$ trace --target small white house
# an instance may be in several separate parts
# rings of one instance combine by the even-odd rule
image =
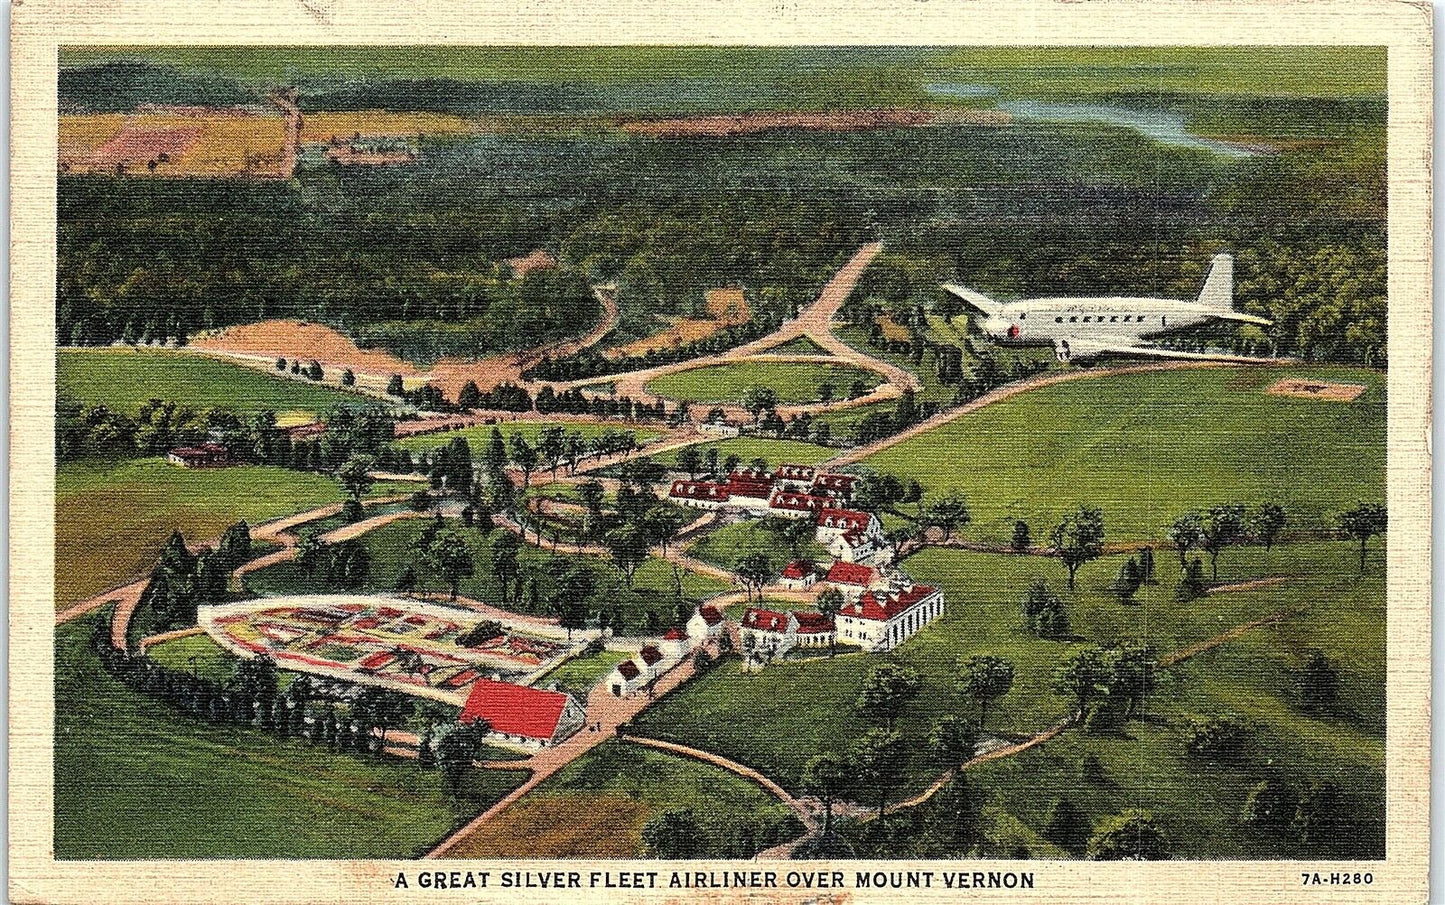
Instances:
[[[891,549],[881,522],[876,516],[870,513],[844,509],[823,509],[816,517],[816,540],[825,546],[834,559],[852,563],[860,563],[872,565],[885,564],[891,560]]]
[[[798,644],[798,621],[792,613],[775,611],[751,606],[745,612],[741,622],[740,635],[743,651],[769,654],[764,660],[781,656]]]
[[[740,433],[740,425],[726,421],[718,422],[705,421],[697,425],[699,433],[717,437],[730,438],[738,437]]]
[[[722,612],[711,606],[701,606],[689,620],[687,626],[687,632],[690,638],[696,639],[700,642],[717,637],[724,631],[724,617]]]
[[[647,680],[638,666],[632,659],[621,661],[608,677],[607,684],[610,691],[614,696],[621,697],[631,694],[643,685]]]
[[[680,628],[672,627],[663,637],[662,641],[657,645],[664,655],[664,659],[679,660],[685,656],[691,645],[688,633]]]
[[[782,587],[792,590],[805,590],[813,586],[817,578],[816,572],[812,564],[806,561],[795,561],[788,564],[782,571],[779,582]]]

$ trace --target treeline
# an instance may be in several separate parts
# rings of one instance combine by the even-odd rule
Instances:
[[[270,734],[279,740],[297,739],[341,753],[382,757],[396,757],[387,748],[386,732],[407,725],[419,708],[412,696],[383,688],[302,674],[296,676],[281,690],[275,661],[264,655],[236,660],[232,677],[223,682],[191,671],[168,669],[145,654],[134,655],[111,645],[108,614],[96,619],[91,643],[103,669],[130,690],[161,702],[186,717],[215,724],[251,728]],[[464,725],[455,721],[455,709],[430,702],[419,705],[426,722],[415,759],[420,767],[439,769],[448,791],[457,796],[466,795],[466,782],[490,728],[484,719]]]
[[[771,333],[781,325],[783,318],[777,311],[754,311],[752,319],[742,324],[724,328],[704,338],[671,347],[652,349],[639,355],[610,357],[594,348],[584,349],[570,357],[559,359],[544,358],[522,375],[528,379],[566,381],[624,373],[716,355]]]
[[[248,524],[243,520],[227,528],[215,549],[204,549],[196,553],[191,552],[179,530],[173,532],[163,546],[128,627],[129,637],[163,631],[196,624],[198,606],[223,602],[228,594],[228,587],[234,570],[251,557],[252,543]]]
[[[277,427],[275,412],[259,412],[247,420],[227,409],[196,410],[172,401],[151,398],[131,416],[102,404],[84,405],[64,396],[57,399],[56,430],[56,452],[59,463],[83,459],[163,455],[173,448],[207,442],[222,444],[232,462],[279,466],[307,471],[332,471],[356,454],[378,455],[394,437],[394,418],[377,408],[338,407],[326,417],[326,432],[318,439],[292,438],[287,430]]]

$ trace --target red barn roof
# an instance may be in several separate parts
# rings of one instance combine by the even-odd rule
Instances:
[[[668,496],[677,499],[700,499],[718,502],[726,502],[729,497],[729,488],[723,484],[701,481],[678,480],[673,482]]]
[[[712,606],[702,606],[699,611],[701,616],[706,624],[711,625],[716,625],[722,622],[724,618],[724,614]]]
[[[639,654],[643,662],[648,666],[654,665],[663,659],[663,655],[657,647],[652,645],[647,645],[640,650]]]
[[[797,481],[813,481],[817,470],[812,466],[784,463],[778,467],[777,474],[778,478]]]
[[[835,583],[853,585],[866,588],[872,583],[876,576],[876,572],[873,568],[853,563],[844,562],[840,560],[833,563],[826,577],[827,581]]]
[[[727,484],[727,489],[730,494],[766,499],[770,496],[773,486],[773,477],[765,472],[758,473],[754,472],[735,471],[730,474]]]
[[[683,631],[676,627],[672,627],[664,636],[664,640],[670,641],[685,640],[687,636]]]
[[[636,678],[640,675],[640,671],[637,665],[631,659],[620,662],[617,669],[624,679],[629,681]]]
[[[798,621],[798,634],[807,634],[830,633],[835,630],[834,622],[819,613],[808,611],[795,611],[793,615]]]
[[[856,603],[846,604],[839,610],[841,614],[873,621],[887,621],[910,609],[924,599],[936,593],[936,588],[925,585],[915,585],[902,593],[882,595],[872,592],[865,592]]]
[[[459,722],[470,723],[479,718],[486,720],[495,732],[531,739],[550,740],[556,733],[558,724],[569,701],[569,695],[482,678],[475,683],[459,717]]]
[[[819,512],[817,519],[817,524],[822,527],[843,529],[849,531],[866,529],[874,517],[869,513],[854,510],[840,509],[829,509]]]
[[[781,573],[781,578],[786,579],[798,580],[806,578],[812,572],[812,564],[802,561],[793,561],[787,565]]]
[[[759,630],[773,632],[786,632],[789,622],[789,614],[760,608],[749,607],[745,612],[742,621],[743,626]]]

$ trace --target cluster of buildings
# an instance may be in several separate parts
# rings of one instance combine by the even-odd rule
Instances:
[[[787,518],[812,519],[816,527],[816,539],[835,560],[873,565],[888,563],[892,554],[882,524],[874,514],[849,508],[855,476],[822,472],[810,466],[783,464],[774,472],[756,468],[740,468],[731,472],[726,481],[675,480],[669,491],[669,499],[676,504],[695,508],[733,511],[749,515],[774,515]]]
[[[669,630],[658,643],[645,645],[632,657],[619,663],[606,680],[606,685],[611,694],[620,697],[628,695],[652,682],[686,656],[690,650],[716,638],[726,630],[724,614],[715,607],[704,605],[694,612],[685,629],[675,627]]]

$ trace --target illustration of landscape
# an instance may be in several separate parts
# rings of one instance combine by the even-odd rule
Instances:
[[[1383,47],[184,47],[64,47],[60,54],[57,176],[54,841],[57,859],[980,859],[979,884],[1010,884],[987,859],[1381,859],[1385,850],[1386,650],[1386,97]]]

